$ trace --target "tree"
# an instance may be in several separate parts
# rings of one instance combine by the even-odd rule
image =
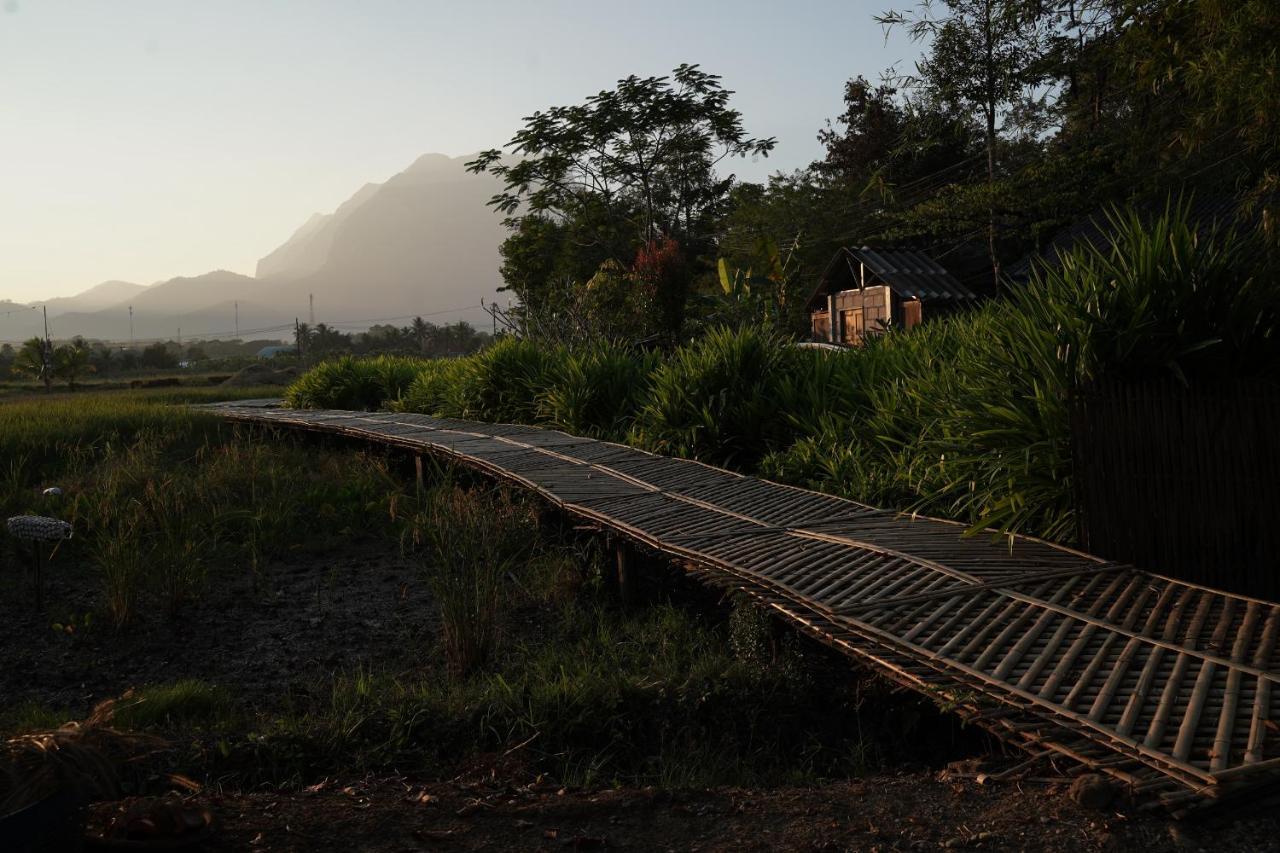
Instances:
[[[168,369],[176,367],[179,359],[166,343],[157,341],[143,349],[139,358],[140,366],[152,369]]]
[[[720,78],[684,63],[669,76],[641,78],[633,75],[617,82],[617,88],[588,97],[585,104],[553,107],[525,118],[525,126],[507,144],[516,161],[504,163],[501,149],[487,150],[467,165],[471,171],[492,173],[504,181],[504,189],[490,203],[508,216],[518,242],[504,253],[504,279],[523,301],[548,284],[563,260],[565,231],[600,234],[590,244],[606,251],[606,257],[629,267],[638,248],[653,240],[675,239],[686,257],[696,257],[712,245],[717,223],[724,214],[734,177],[720,178],[715,169],[727,157],[768,156],[776,140],[748,138],[739,113],[728,106],[732,93],[721,86]],[[585,282],[580,266],[574,270],[573,284]]]
[[[914,40],[932,39],[925,58],[917,65],[917,74],[900,78],[906,86],[922,89],[959,114],[977,116],[982,128],[986,161],[986,181],[989,195],[994,195],[1001,135],[1019,132],[1022,125],[1037,128],[1047,94],[1037,89],[1047,81],[1043,60],[1047,33],[1043,5],[1025,0],[943,0],[944,13],[936,16],[932,0],[923,0],[913,14],[890,10],[876,18],[885,27],[903,26]],[[996,207],[993,197],[988,199],[987,241],[994,281],[998,282],[1000,264],[997,249]]]
[[[33,337],[24,342],[15,356],[12,369],[19,374],[43,381],[47,391],[51,388],[53,376],[51,355],[47,341],[38,337]]]
[[[90,363],[90,349],[82,338],[77,337],[67,344],[59,347],[53,352],[53,374],[67,382],[69,387],[74,388],[77,378],[93,369]]]
[[[115,351],[108,345],[101,343],[96,343],[91,350],[90,361],[94,371],[104,376],[108,375],[116,362]]]

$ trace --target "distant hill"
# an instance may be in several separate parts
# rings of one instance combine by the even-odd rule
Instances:
[[[134,339],[175,336],[181,327],[184,337],[211,336],[230,337],[235,327],[235,305],[238,301],[241,333],[309,318],[309,297],[314,295],[317,322],[358,322],[423,315],[444,323],[464,318],[480,324],[489,317],[477,307],[482,299],[491,300],[500,284],[498,247],[506,235],[499,216],[486,203],[501,187],[493,176],[467,174],[463,163],[472,158],[427,154],[383,183],[368,183],[331,213],[314,213],[282,245],[258,261],[255,278],[221,269],[194,277],[179,277],[146,287],[126,282],[106,282],[73,297],[50,301],[51,330],[58,339],[74,336],[125,341],[129,338],[129,305],[133,307]],[[0,317],[0,340],[13,340],[36,333],[34,318]]]
[[[103,282],[82,292],[69,297],[61,297],[48,300],[43,303],[51,317],[74,312],[93,312],[132,299],[148,289],[145,285],[113,280]]]

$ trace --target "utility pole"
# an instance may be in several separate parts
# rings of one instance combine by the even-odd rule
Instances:
[[[239,328],[238,309],[238,301],[234,302],[235,318],[235,334],[236,340],[240,338]]]
[[[295,318],[295,343],[300,363],[305,364],[304,355],[304,342],[298,318]]]
[[[310,312],[310,323],[311,329],[315,327],[314,298],[314,294],[309,294]]]
[[[51,392],[52,376],[52,371],[53,367],[52,362],[52,346],[49,334],[47,318],[47,306],[42,305],[42,309],[44,329],[44,340],[42,350],[42,368],[41,377],[45,383],[47,392]]]
[[[135,348],[133,316],[133,307],[130,305],[128,309],[129,313],[130,344],[130,348],[131,350]]]

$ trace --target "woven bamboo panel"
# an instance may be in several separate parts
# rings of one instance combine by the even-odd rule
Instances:
[[[967,536],[955,523],[888,512],[861,504],[626,447],[537,428],[430,418],[422,415],[288,410],[271,401],[245,401],[210,407],[228,419],[344,435],[450,458],[536,492],[571,514],[672,556],[709,583],[745,590],[806,631],[913,688],[941,698],[983,726],[1039,756],[1058,755],[1118,779],[1152,800],[1185,809],[1280,781],[1279,679],[1280,606],[1172,580],[1026,537]]]

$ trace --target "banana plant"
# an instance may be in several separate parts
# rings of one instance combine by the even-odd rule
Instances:
[[[781,324],[785,318],[788,305],[788,293],[792,275],[791,264],[800,240],[798,235],[784,254],[772,239],[762,236],[756,243],[752,255],[753,265],[747,268],[735,267],[731,272],[727,258],[719,258],[717,265],[718,277],[724,299],[738,316],[745,314],[751,321],[761,320],[767,323]]]

